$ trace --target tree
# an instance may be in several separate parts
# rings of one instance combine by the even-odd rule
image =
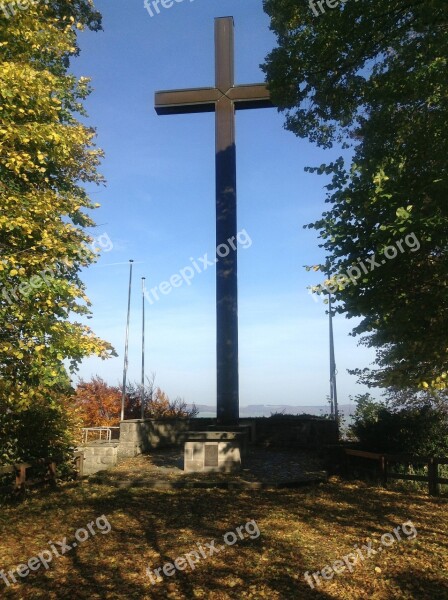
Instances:
[[[419,389],[421,390],[399,389],[389,388],[383,394],[388,407],[393,410],[400,410],[404,408],[421,409],[424,407],[430,407],[437,411],[444,412],[448,418],[448,388],[441,390]]]
[[[102,21],[89,0],[50,0],[45,3],[34,3],[21,10],[16,6],[15,14],[0,19],[0,52],[2,63],[0,75],[0,200],[3,209],[0,218],[0,318],[3,325],[0,337],[0,399],[3,409],[22,410],[42,401],[57,402],[55,398],[71,391],[64,360],[72,373],[85,356],[93,354],[106,358],[113,353],[112,346],[97,337],[88,327],[73,319],[90,313],[90,303],[79,275],[80,270],[96,260],[96,254],[89,246],[92,240],[87,230],[95,225],[88,213],[97,206],[90,201],[84,186],[92,183],[99,184],[103,181],[97,170],[102,153],[94,144],[95,131],[77,120],[76,115],[85,116],[83,101],[90,92],[88,78],[77,79],[69,73],[69,58],[78,54],[76,31],[86,27],[98,31]]]
[[[311,171],[333,175],[326,195],[330,207],[320,219],[307,226],[318,230],[328,257],[328,264],[313,267],[331,275],[325,285],[335,296],[337,312],[362,319],[352,334],[362,336],[360,342],[377,350],[377,369],[357,371],[363,383],[383,387],[443,389],[447,387],[448,353],[448,263],[447,259],[448,223],[448,142],[445,129],[448,118],[448,80],[446,76],[448,51],[448,6],[445,0],[378,0],[359,3],[349,0],[316,16],[311,6],[290,0],[265,0],[264,4],[278,38],[278,46],[268,56],[264,67],[274,100],[286,114],[286,128],[328,149],[337,141],[353,151],[352,163],[347,166],[342,158]]]
[[[115,426],[119,425],[121,408],[122,393],[118,386],[110,386],[100,377],[96,374],[90,381],[80,380],[77,385],[75,397],[75,403],[79,410],[81,420],[84,427],[107,426]]]
[[[90,381],[80,380],[76,389],[75,404],[78,410],[83,427],[106,426],[117,426],[120,422],[121,412],[122,392],[120,387],[107,384],[102,378],[96,375]],[[160,387],[154,385],[155,375],[147,379],[144,390],[145,408],[145,418],[184,418],[197,416],[198,412],[195,406],[188,408],[186,402],[177,397],[173,402]],[[141,384],[128,383],[126,388],[125,405],[125,419],[141,419],[141,405],[142,391]]]
[[[177,397],[173,400],[158,386],[154,386],[154,383],[155,375],[148,379],[144,389],[145,413],[145,418],[159,419],[170,418],[194,418],[199,412],[194,404],[189,408],[184,399]],[[126,411],[127,418],[141,418],[141,408],[142,388],[141,384],[129,384],[127,387],[127,397]]]

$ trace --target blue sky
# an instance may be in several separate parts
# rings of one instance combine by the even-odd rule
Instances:
[[[80,34],[81,56],[72,62],[73,73],[91,77],[94,91],[86,103],[90,124],[98,129],[98,145],[107,152],[102,167],[108,186],[92,190],[92,199],[102,205],[95,215],[98,226],[93,235],[107,234],[114,247],[82,275],[93,304],[93,317],[89,322],[96,333],[112,343],[120,356],[105,362],[93,357],[84,361],[79,372],[85,379],[97,373],[113,385],[121,381],[127,301],[128,259],[134,259],[129,367],[129,380],[140,380],[141,324],[141,277],[146,276],[148,289],[158,285],[206,253],[214,257],[214,114],[159,116],[154,111],[155,90],[210,86],[214,84],[214,17],[233,15],[235,20],[236,84],[264,81],[259,65],[276,43],[260,0],[183,0],[151,17],[140,0],[99,0],[95,3],[104,16],[104,32]],[[306,165],[315,166],[338,157],[339,150],[323,151],[283,129],[284,117],[273,108],[237,112],[237,152],[238,230],[245,230],[252,243],[239,250],[240,404],[324,404],[329,390],[328,323],[324,303],[312,300],[306,286],[322,282],[319,274],[309,273],[302,266],[323,260],[316,233],[301,227],[319,217],[324,209],[325,178],[303,172]],[[152,304],[146,303],[147,324],[146,371],[156,373],[156,381],[171,397],[182,396],[188,402],[216,404],[215,315],[215,268],[210,267]],[[338,315],[334,322],[340,403],[347,402],[348,396],[365,391],[345,370],[370,364],[374,355],[347,335],[356,323]]]

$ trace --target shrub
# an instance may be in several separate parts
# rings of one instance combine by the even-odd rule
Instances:
[[[71,462],[79,425],[79,419],[71,397],[56,397],[38,401],[23,410],[12,410],[3,404],[0,408],[0,465],[28,462],[32,463],[40,459],[50,458],[57,462],[59,475],[65,476],[72,472]]]
[[[359,441],[364,450],[394,454],[402,453],[418,456],[441,456],[448,455],[448,414],[444,408],[427,404],[425,405],[396,408],[381,402],[375,402],[368,393],[355,399],[357,408],[353,418],[354,422],[350,429]]]

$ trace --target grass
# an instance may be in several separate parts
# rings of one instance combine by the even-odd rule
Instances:
[[[75,540],[74,533],[102,515],[106,516],[112,528],[108,534],[97,533],[59,558],[54,558],[48,570],[41,568],[8,587],[0,580],[0,597],[10,599],[174,599],[268,599],[272,600],[313,599],[448,599],[448,503],[446,499],[435,499],[418,492],[408,493],[378,488],[366,483],[348,482],[333,478],[329,483],[297,490],[246,491],[186,489],[160,491],[147,488],[140,481],[138,487],[119,487],[119,472],[110,471],[106,479],[65,485],[56,490],[43,489],[32,494],[21,503],[4,506],[0,516],[0,568],[9,571],[66,537],[70,545]],[[410,520],[418,532],[414,540],[406,538],[355,565],[351,573],[346,570],[312,590],[303,577],[306,571],[316,572],[352,551],[354,546],[371,543],[377,548],[381,535]],[[222,547],[224,534],[255,520],[261,534],[255,540],[249,536],[198,562],[194,570],[187,568],[153,585],[146,574],[147,567],[154,569],[163,565],[214,539]]]

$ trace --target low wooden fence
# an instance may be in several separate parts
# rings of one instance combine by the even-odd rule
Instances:
[[[20,463],[4,466],[0,466],[0,476],[7,475],[11,475],[15,476],[15,481],[12,486],[3,486],[0,491],[8,492],[12,491],[16,493],[24,492],[27,488],[38,484],[47,482],[52,485],[56,485],[57,471],[57,463],[52,459],[42,459],[29,463]],[[82,452],[76,452],[73,457],[74,469],[78,478],[83,476],[83,462],[84,456]],[[28,478],[28,469],[34,467],[45,467],[44,473],[41,477]]]
[[[345,448],[346,462],[346,466],[347,472],[351,472],[352,464],[350,457],[357,457],[375,461],[377,462],[382,483],[386,484],[389,479],[428,482],[428,491],[431,496],[438,496],[440,491],[439,484],[448,484],[448,478],[439,477],[439,465],[448,465],[448,458],[444,457],[417,457],[406,455],[392,455],[381,453],[377,453]],[[420,465],[426,466],[428,475],[422,475],[404,474],[391,472],[389,468],[391,464]]]
[[[55,485],[56,481],[56,463],[51,459],[43,459],[30,463],[22,463],[0,467],[0,476],[3,475],[11,474],[15,475],[15,482],[13,485],[13,492],[23,492],[28,487],[35,485],[39,483],[48,481],[50,484]],[[41,467],[45,466],[45,473],[40,477],[32,479],[29,478],[27,473],[28,469],[35,467]],[[6,486],[5,490],[10,489],[10,486]]]

